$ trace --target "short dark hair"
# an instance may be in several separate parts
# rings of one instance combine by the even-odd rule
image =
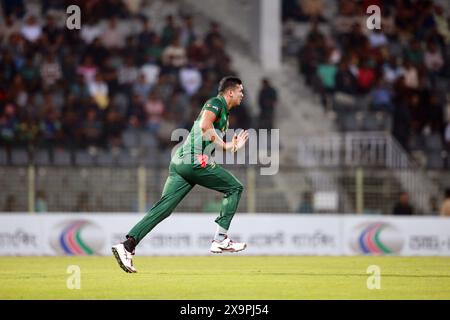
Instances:
[[[237,85],[241,85],[242,83],[241,79],[237,77],[233,76],[228,76],[226,77],[225,77],[220,80],[218,89],[219,93],[223,93],[228,89]]]
[[[448,189],[445,189],[445,196],[446,198],[450,198],[450,188],[446,188]]]

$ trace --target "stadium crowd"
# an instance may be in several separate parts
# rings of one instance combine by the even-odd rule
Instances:
[[[374,123],[379,115],[384,116],[382,128],[391,132],[405,149],[434,169],[443,169],[446,164],[450,167],[450,64],[450,24],[449,15],[441,5],[429,0],[367,0],[361,1],[345,0],[337,2],[337,13],[329,18],[325,13],[325,1],[293,0],[283,0],[283,17],[287,37],[292,37],[292,30],[289,26],[292,21],[309,24],[310,28],[305,37],[298,42],[297,50],[291,50],[298,58],[299,70],[308,85],[319,94],[324,108],[343,114],[366,114],[368,124]],[[366,10],[369,5],[378,5],[381,10],[381,28],[371,30],[365,25],[369,15]],[[363,126],[358,126],[356,121],[351,130],[360,130]],[[321,26],[326,26],[327,32],[322,31]]]
[[[64,147],[73,150],[93,148],[123,148],[123,134],[128,130],[139,130],[149,132],[163,149],[170,144],[170,131],[176,128],[190,128],[204,101],[217,93],[217,84],[221,77],[236,73],[226,49],[226,44],[219,24],[212,22],[206,34],[198,34],[193,17],[189,15],[166,15],[162,28],[155,27],[151,16],[144,14],[138,2],[117,0],[93,1],[69,1],[80,6],[82,25],[80,30],[69,30],[66,26],[66,1],[42,1],[42,7],[39,13],[27,13],[24,1],[2,1],[3,23],[0,29],[0,142],[10,153],[12,148],[21,147],[30,150],[46,147],[52,155],[54,148]],[[230,127],[250,127],[247,108],[237,108],[230,121]]]

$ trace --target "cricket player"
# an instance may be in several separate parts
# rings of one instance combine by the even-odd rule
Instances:
[[[124,242],[113,246],[112,251],[119,265],[125,272],[132,273],[137,272],[132,261],[136,246],[153,228],[170,215],[187,193],[197,184],[220,192],[224,194],[220,214],[215,220],[217,228],[214,238],[209,250],[214,253],[231,252],[237,252],[246,249],[246,243],[235,242],[227,237],[227,232],[238,205],[243,189],[242,183],[232,174],[214,162],[211,158],[214,148],[221,148],[226,151],[236,152],[245,145],[248,139],[248,132],[243,130],[233,137],[231,142],[225,142],[222,138],[228,127],[229,111],[240,104],[243,98],[243,84],[239,78],[230,76],[221,79],[218,89],[218,95],[206,101],[187,138],[183,144],[172,157],[169,167],[169,174],[164,187],[161,198],[147,213],[128,233]]]

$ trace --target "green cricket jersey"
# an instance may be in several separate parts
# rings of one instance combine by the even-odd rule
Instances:
[[[204,111],[208,110],[214,113],[217,117],[216,121],[213,124],[214,128],[219,136],[223,137],[228,128],[229,122],[228,120],[229,116],[229,112],[224,96],[219,95],[206,101],[202,108],[202,109],[194,123],[190,132],[183,145],[177,150],[176,154],[180,159],[186,156],[190,156],[193,161],[196,155],[205,154],[211,156],[214,148],[213,142],[207,140],[203,138],[200,126],[200,120]],[[190,162],[194,164],[194,161]]]

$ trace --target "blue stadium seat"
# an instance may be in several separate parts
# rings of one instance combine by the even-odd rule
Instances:
[[[71,164],[71,155],[69,151],[65,149],[56,149],[54,153],[54,164],[56,165],[60,165],[62,166]]]
[[[441,135],[437,133],[434,133],[428,136],[425,136],[425,144],[426,150],[431,151],[440,151],[443,149],[443,145]]]
[[[41,150],[37,150],[34,155],[35,158],[34,159],[35,164],[38,165],[45,166],[50,165],[50,159],[48,150],[44,149],[39,149]]]
[[[7,153],[5,149],[5,148],[1,147],[3,148],[0,148],[0,165],[5,165],[9,164],[7,162]]]
[[[114,160],[113,154],[110,152],[105,150],[101,150],[96,157],[96,164],[100,165],[101,166],[109,166],[113,164]]]
[[[11,154],[12,162],[13,165],[25,165],[29,164],[29,156],[27,150],[23,149],[13,149]]]
[[[155,137],[150,133],[149,132],[144,130],[145,131],[141,131],[140,134],[139,138],[140,146],[146,148],[154,148],[158,146],[157,141]]]
[[[76,164],[82,166],[84,165],[89,166],[94,164],[94,157],[84,150],[79,150],[81,151],[77,151],[75,155]]]
[[[138,138],[139,138],[138,134],[138,130],[134,129],[126,129],[122,134],[122,139],[123,145],[127,148],[134,148],[139,146],[139,142]]]
[[[424,150],[425,148],[425,144],[423,135],[417,135],[413,134],[410,139],[409,146],[411,150]]]
[[[442,157],[440,152],[435,152],[437,151],[427,154],[427,166],[429,169],[440,170],[444,168],[444,160]]]

